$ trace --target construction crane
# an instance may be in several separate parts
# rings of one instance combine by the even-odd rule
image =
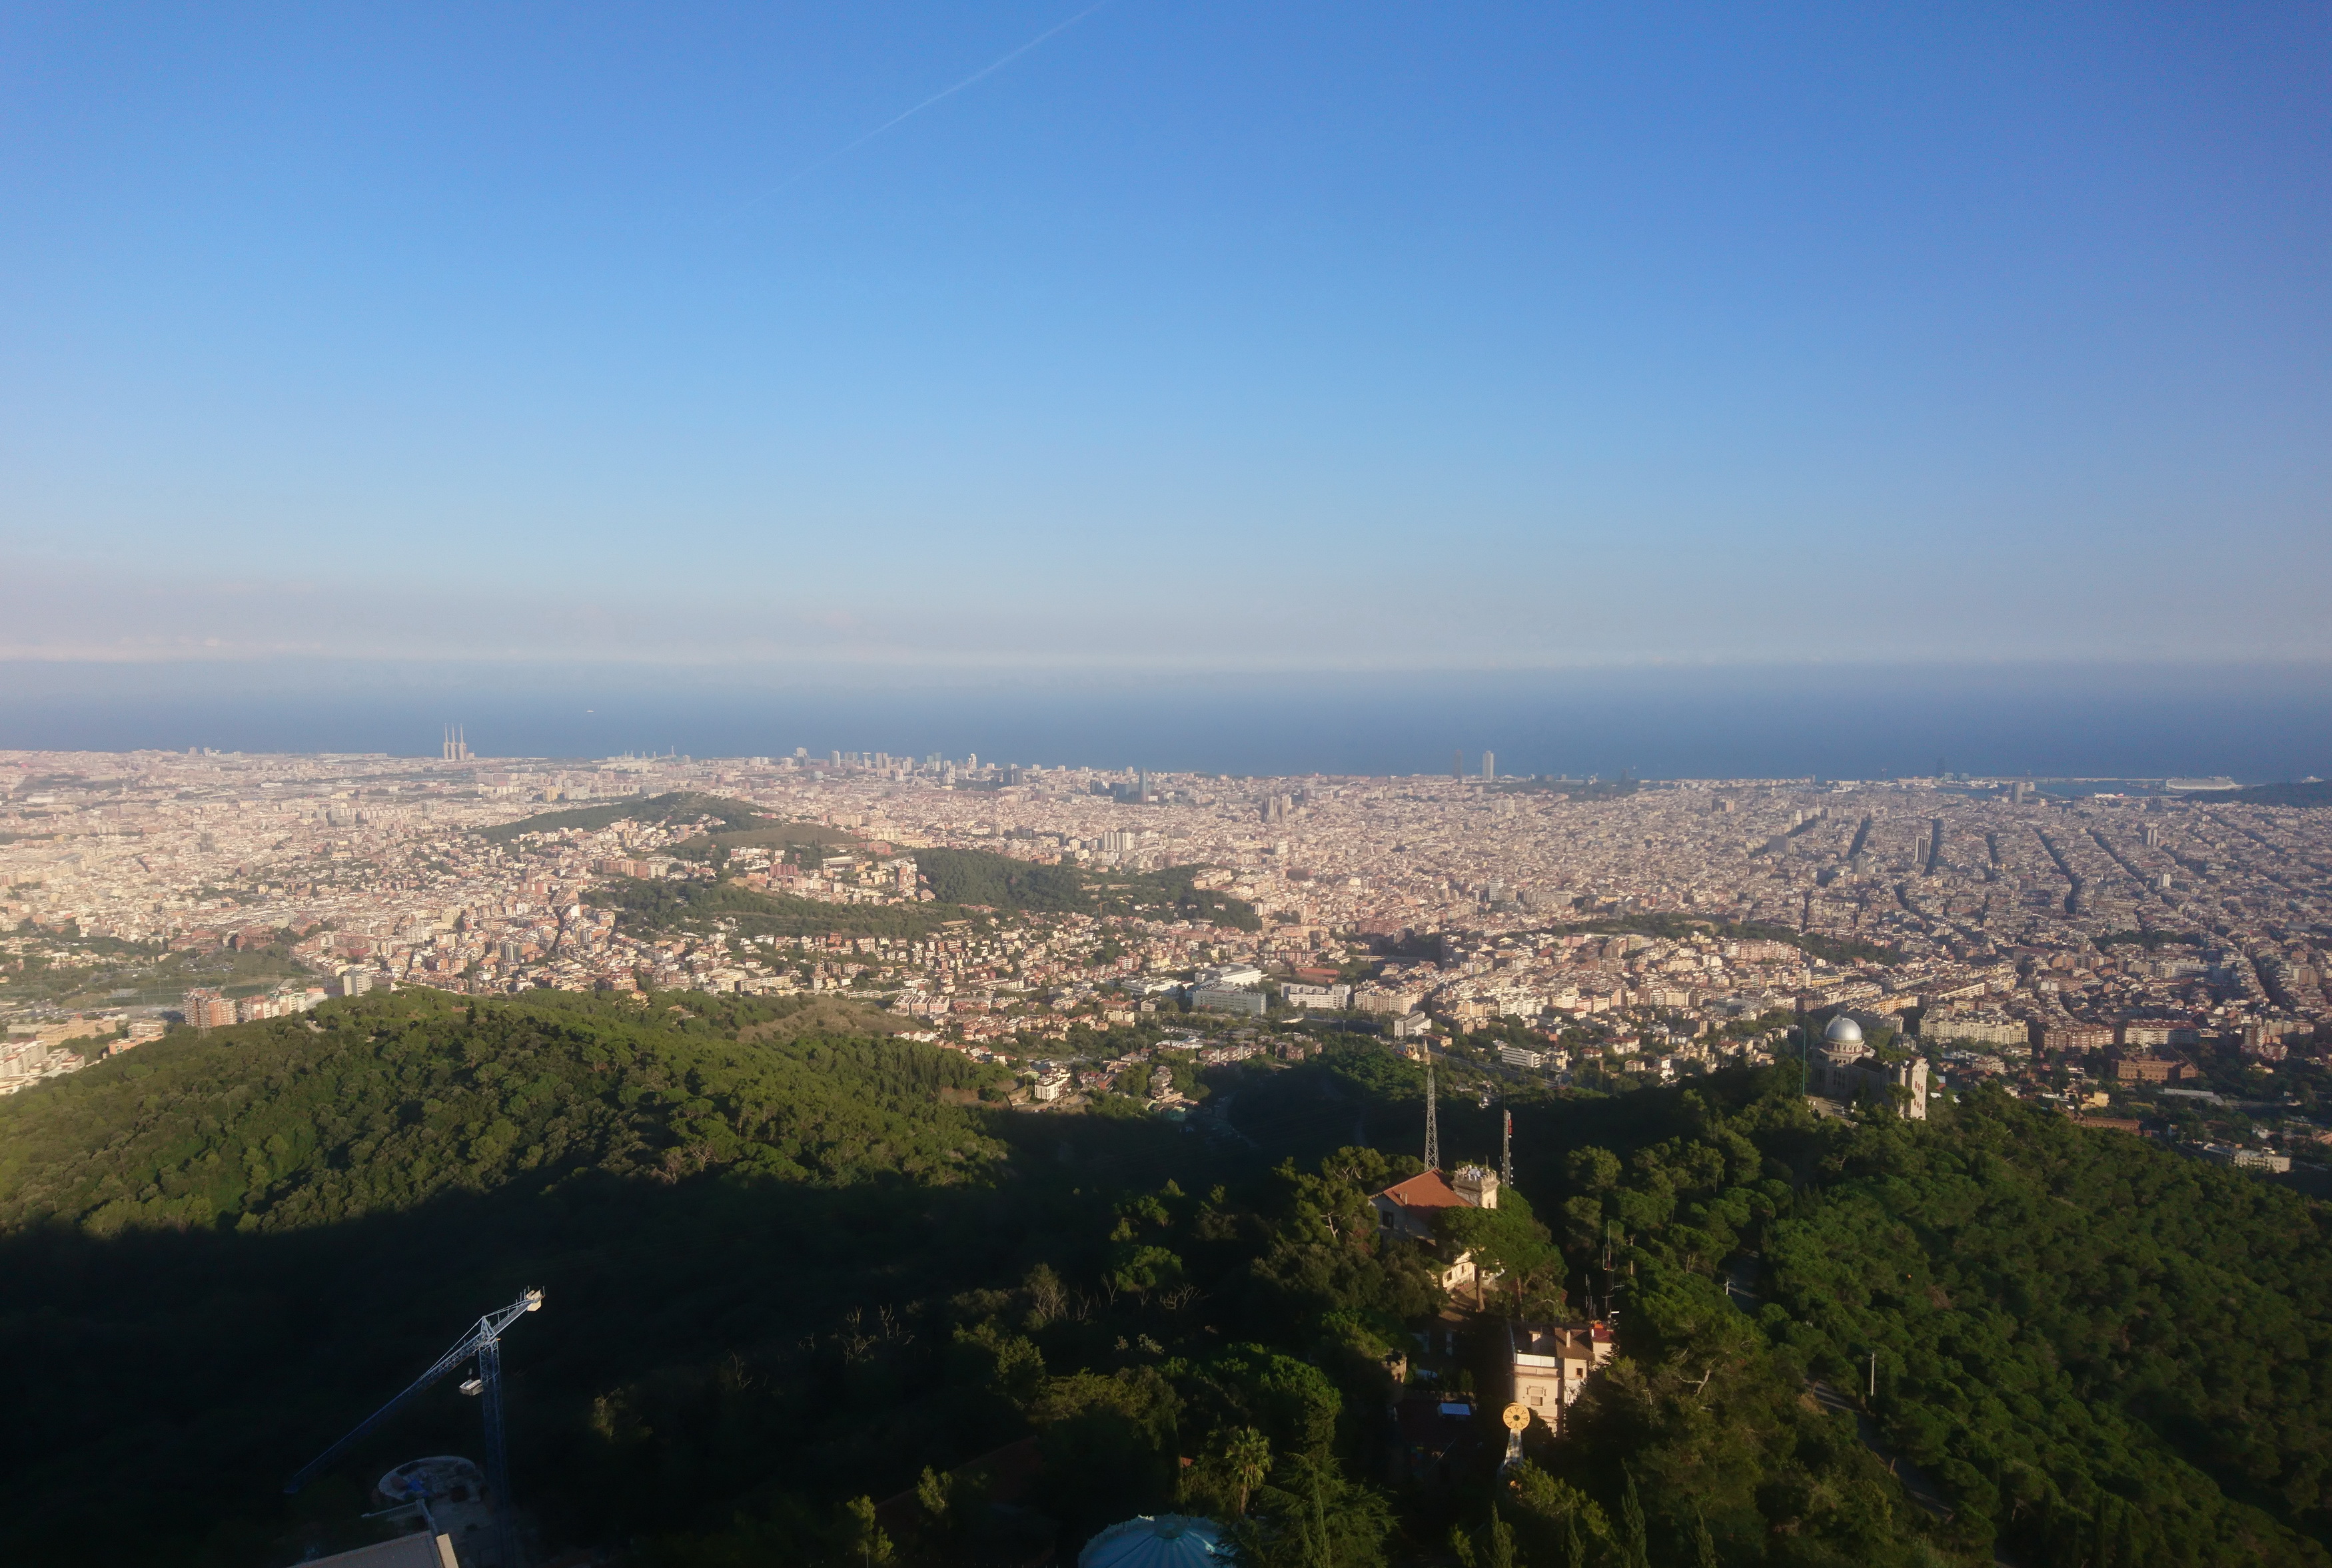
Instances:
[[[500,1338],[519,1318],[541,1307],[545,1292],[530,1288],[511,1305],[483,1317],[419,1378],[301,1469],[284,1487],[285,1494],[295,1494],[353,1444],[369,1433],[408,1402],[465,1361],[475,1358],[475,1373],[459,1385],[462,1393],[481,1398],[486,1440],[486,1478],[491,1493],[502,1568],[519,1568],[511,1512],[500,1371]]]

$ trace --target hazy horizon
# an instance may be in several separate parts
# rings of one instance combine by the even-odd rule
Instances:
[[[461,724],[479,755],[598,757],[631,751],[724,756],[835,750],[980,755],[990,760],[1248,774],[1446,773],[1454,749],[1476,770],[1486,747],[1505,773],[1686,777],[1924,774],[1935,771],[2058,777],[2232,776],[2256,783],[2332,773],[2332,672],[2315,665],[1785,666],[1351,674],[1266,671],[1128,680],[1121,675],[836,679],[815,671],[285,660],[233,666],[0,663],[0,749],[362,751],[434,755],[444,725]]]

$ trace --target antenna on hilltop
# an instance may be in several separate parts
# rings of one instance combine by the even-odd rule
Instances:
[[[1502,1108],[1503,1131],[1502,1136],[1502,1155],[1500,1178],[1502,1185],[1511,1188],[1513,1184],[1511,1153],[1512,1136],[1512,1117],[1510,1108]]]
[[[1438,1113],[1430,1045],[1426,1045],[1426,1075],[1427,1106],[1425,1163],[1429,1170],[1439,1170],[1439,1157],[1438,1126]]]

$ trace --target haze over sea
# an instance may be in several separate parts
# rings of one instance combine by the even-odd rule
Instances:
[[[974,7],[612,6],[361,8],[16,8],[0,16],[0,746],[433,752],[451,722],[486,756],[865,750],[1241,773],[1438,771],[1492,749],[1503,772],[1868,777],[1934,772],[2276,779],[2332,773],[2332,310],[2331,7],[1357,6],[1022,0]]]
[[[2048,777],[2153,777],[2226,774],[2250,783],[2332,773],[2332,689],[2320,667],[2302,665],[1646,668],[1558,672],[1180,677],[1141,682],[1005,677],[898,684],[670,670],[350,665],[240,666],[225,682],[216,666],[0,665],[0,747],[435,753],[444,724],[463,724],[478,755],[586,756],[669,750],[704,757],[855,749],[1020,762],[1269,774],[1446,772],[1457,749],[1474,772],[1486,746],[1502,773],[1694,777],[1802,776],[1870,778],[1936,770]]]

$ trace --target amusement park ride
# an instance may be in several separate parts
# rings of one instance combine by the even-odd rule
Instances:
[[[492,1511],[492,1534],[496,1568],[521,1568],[518,1538],[511,1510],[501,1380],[500,1338],[520,1317],[541,1308],[544,1292],[530,1288],[511,1305],[483,1317],[415,1382],[301,1469],[283,1487],[287,1494],[297,1493],[345,1451],[411,1400],[473,1356],[474,1374],[458,1385],[462,1393],[481,1398],[486,1440],[484,1487]],[[414,1460],[387,1473],[379,1488],[395,1513],[415,1508],[434,1532],[439,1525],[431,1506],[469,1502],[476,1490],[477,1468],[465,1460],[447,1457]]]

